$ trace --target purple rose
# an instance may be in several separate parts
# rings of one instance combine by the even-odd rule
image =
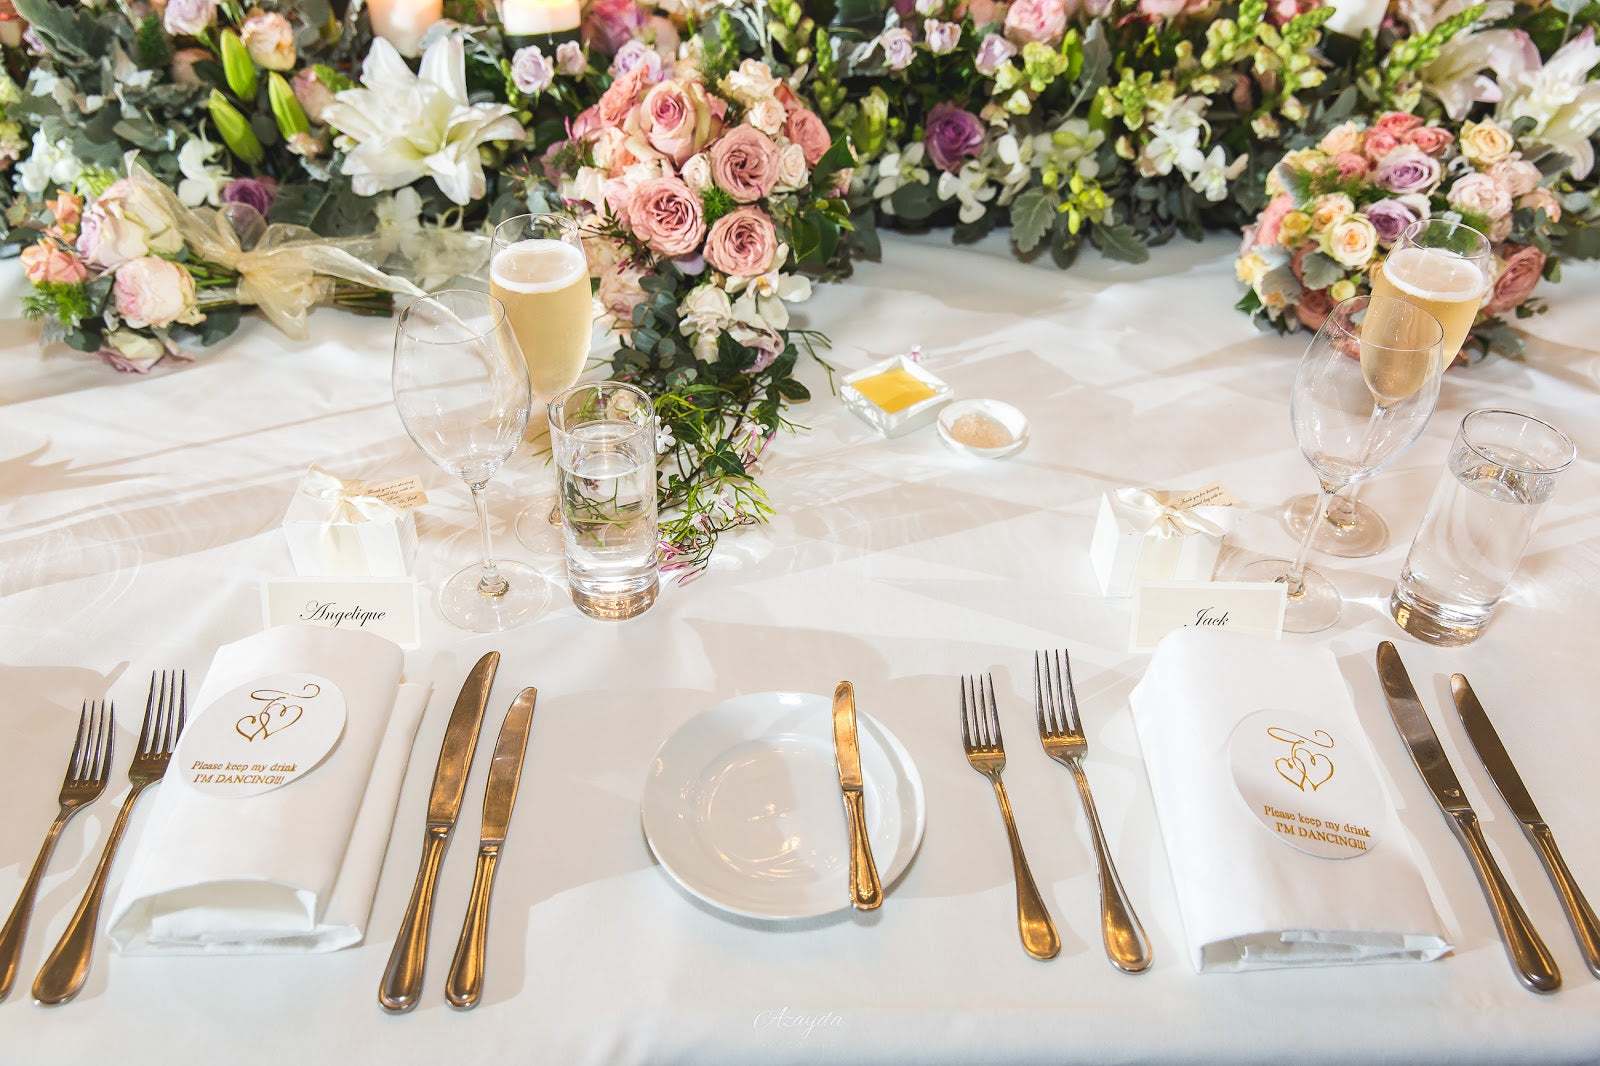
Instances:
[[[980,42],[975,61],[975,65],[979,72],[986,76],[993,76],[997,69],[1018,53],[1018,49],[1014,44],[999,34],[990,33]]]
[[[265,218],[277,196],[277,183],[271,178],[235,178],[223,189],[222,200],[227,203],[243,203],[253,208]]]
[[[512,59],[511,70],[512,81],[518,90],[529,95],[537,95],[549,87],[554,77],[554,66],[539,47],[531,45],[517,50]]]
[[[924,143],[928,156],[935,166],[943,171],[953,173],[960,169],[962,162],[979,154],[984,135],[983,126],[977,116],[952,103],[945,102],[935,105],[927,115]]]
[[[1402,201],[1390,198],[1365,206],[1361,211],[1373,225],[1377,232],[1379,244],[1388,248],[1397,240],[1407,227],[1418,219],[1417,214]]]
[[[1377,164],[1374,173],[1374,180],[1383,188],[1400,195],[1415,193],[1429,194],[1438,184],[1441,177],[1441,166],[1437,160],[1411,145],[1403,145],[1385,155]]]

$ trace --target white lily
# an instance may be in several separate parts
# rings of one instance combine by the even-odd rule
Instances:
[[[178,153],[178,163],[182,177],[177,190],[180,201],[186,206],[194,207],[206,202],[214,207],[220,205],[222,189],[229,178],[224,168],[210,164],[222,147],[195,136],[190,139]]]
[[[1600,83],[1589,79],[1589,73],[1600,61],[1600,46],[1596,46],[1594,27],[1587,27],[1580,35],[1563,45],[1542,65],[1531,64],[1519,70],[1508,71],[1500,76],[1504,97],[1495,112],[1496,120],[1508,125],[1523,117],[1535,120],[1535,127],[1527,135],[1530,140],[1550,145],[1574,159],[1570,169],[1574,178],[1583,179],[1595,165],[1591,138],[1600,127]]]
[[[1528,51],[1532,50],[1533,62],[1537,63],[1537,52],[1527,35],[1510,29],[1463,33],[1442,46],[1437,59],[1422,70],[1423,87],[1444,104],[1447,114],[1456,121],[1463,120],[1476,102],[1498,103],[1504,94],[1501,87],[1485,70],[1504,71],[1526,67]]]
[[[351,147],[342,167],[357,194],[367,195],[412,184],[423,177],[432,177],[444,195],[459,205],[484,197],[486,181],[478,146],[489,141],[524,139],[525,132],[508,105],[469,102],[465,80],[464,51],[459,37],[441,36],[428,46],[415,74],[387,40],[376,37],[363,64],[361,88],[341,91],[320,116],[342,134],[342,140]]]

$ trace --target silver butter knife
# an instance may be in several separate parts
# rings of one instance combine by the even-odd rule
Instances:
[[[478,857],[467,912],[446,984],[446,997],[451,1006],[464,1010],[477,1006],[482,991],[490,897],[500,852],[503,846],[518,790],[537,692],[533,687],[523,689],[507,712],[497,739],[485,791]]]
[[[475,664],[462,688],[444,734],[429,803],[422,856],[417,879],[380,986],[379,1004],[390,1013],[404,1013],[416,1007],[420,995],[435,886],[446,845],[458,815],[487,700],[500,659],[499,652],[488,652]]]
[[[1600,977],[1600,921],[1576,883],[1557,846],[1552,832],[1546,824],[1471,686],[1462,674],[1454,674],[1451,679],[1452,692],[1457,710],[1469,738],[1496,788],[1537,853],[1561,901],[1590,971]]]
[[[1418,771],[1471,860],[1489,905],[1518,979],[1532,991],[1546,993],[1559,989],[1561,979],[1556,963],[1490,853],[1475,814],[1461,788],[1392,641],[1380,643],[1377,653],[1378,671],[1392,717]]]

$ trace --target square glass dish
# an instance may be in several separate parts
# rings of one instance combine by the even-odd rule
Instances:
[[[845,377],[841,384],[841,397],[847,408],[888,437],[897,437],[932,422],[952,395],[950,388],[941,380],[903,355],[874,364]]]

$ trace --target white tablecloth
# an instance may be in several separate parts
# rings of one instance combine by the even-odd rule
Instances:
[[[70,915],[126,786],[122,778],[68,828],[43,886],[17,989],[0,1008],[0,1063],[270,1063],[951,1061],[1518,1062],[1600,1060],[1600,983],[1586,973],[1552,891],[1447,710],[1449,672],[1468,672],[1590,896],[1600,900],[1595,636],[1600,578],[1598,269],[1570,265],[1521,362],[1497,358],[1450,374],[1426,436],[1365,494],[1390,520],[1394,546],[1369,561],[1320,560],[1347,595],[1344,623],[1316,640],[1336,651],[1459,950],[1436,964],[1198,977],[1190,967],[1126,697],[1148,660],[1125,652],[1129,605],[1098,596],[1086,554],[1099,493],[1123,485],[1189,488],[1219,477],[1250,506],[1238,545],[1280,554],[1293,546],[1275,517],[1282,500],[1314,486],[1286,417],[1289,380],[1306,338],[1261,334],[1232,310],[1231,240],[1163,248],[1142,268],[1087,259],[1071,272],[1014,263],[999,242],[958,250],[940,236],[894,239],[847,284],[821,287],[803,317],[833,338],[832,363],[844,371],[918,345],[960,395],[1009,399],[1032,418],[1031,443],[1009,462],[957,457],[930,430],[885,442],[841,407],[817,365],[803,371],[817,398],[792,413],[809,431],[779,438],[764,465],[778,514],[771,526],[726,539],[710,572],[625,625],[591,622],[561,600],[533,626],[504,636],[463,636],[431,611],[407,673],[437,687],[414,750],[366,944],[338,955],[298,958],[118,958],[103,935],[85,993],[54,1011],[29,1004],[25,987]],[[22,283],[12,264],[0,276],[0,860],[0,906],[10,908],[49,821],[81,699],[108,693],[121,708],[121,776],[152,667],[203,669],[215,647],[261,626],[259,581],[291,572],[278,522],[295,483],[313,461],[354,477],[423,473],[433,501],[419,516],[422,577],[435,582],[471,560],[477,547],[467,491],[427,465],[404,435],[390,400],[388,324],[318,311],[310,343],[291,342],[258,319],[193,367],[127,377],[58,347],[41,355],[16,309]],[[734,694],[782,688],[827,693],[841,677],[910,750],[926,783],[927,832],[916,862],[880,912],[775,928],[728,918],[689,899],[654,864],[639,829],[638,800],[656,746],[689,716]],[[1580,451],[1490,632],[1470,650],[1431,650],[1403,636],[1384,613],[1388,593],[1462,413],[1491,404],[1544,414],[1576,438]],[[522,788],[495,894],[485,1003],[469,1015],[445,1008],[442,979],[466,899],[486,758],[479,757],[441,881],[424,1006],[404,1018],[381,1013],[375,991],[415,872],[432,769],[452,697],[473,659],[492,647],[505,653],[490,721],[524,684],[541,690]],[[1469,866],[1408,761],[1386,713],[1371,660],[1378,640],[1396,639],[1503,864],[1567,977],[1558,995],[1537,998],[1516,985]],[[1152,937],[1157,963],[1144,977],[1115,973],[1101,951],[1093,860],[1071,778],[1032,742],[1030,661],[1034,648],[1071,647],[1100,812],[1125,883]],[[1034,872],[1064,937],[1060,958],[1036,963],[1017,944],[1010,863],[990,788],[961,756],[954,675],[993,669],[1012,750],[1006,775]],[[543,488],[549,472],[524,458],[490,488],[505,555],[517,493]],[[140,812],[123,849],[139,847]]]

